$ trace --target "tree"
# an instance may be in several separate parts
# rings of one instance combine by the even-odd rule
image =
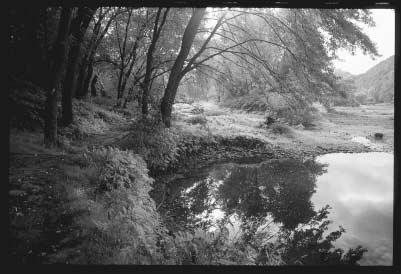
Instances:
[[[120,11],[120,8],[113,8],[111,7],[106,9],[101,7],[98,12],[97,16],[97,20],[94,24],[91,38],[87,44],[85,48],[85,52],[80,69],[77,86],[76,95],[78,97],[84,97],[88,94],[89,90],[89,84],[92,77],[93,71],[93,67],[94,57],[97,49],[102,40],[106,34],[111,24]]]
[[[209,51],[205,51],[203,60],[197,61],[194,65],[208,67],[215,70],[213,74],[208,76],[215,78],[227,90],[224,94],[238,96],[252,96],[256,98],[268,98],[272,95],[277,95],[287,102],[288,107],[294,114],[296,109],[307,107],[314,101],[319,101],[325,104],[332,95],[338,93],[332,62],[336,57],[336,49],[343,48],[353,51],[358,47],[373,57],[378,55],[376,47],[354,22],[372,25],[369,10],[321,10],[299,9],[295,10],[281,9],[277,10],[267,9],[232,9],[228,14],[236,14],[229,20],[225,20],[220,32],[216,33],[214,44],[207,47]],[[249,89],[249,82],[256,93],[250,94]]]
[[[169,10],[167,7],[162,18],[159,26],[160,15],[163,8],[159,8],[157,12],[153,30],[152,39],[147,52],[146,59],[146,70],[143,82],[141,83],[142,93],[142,113],[145,117],[148,113],[148,101],[151,76],[153,69],[153,56],[156,46],[158,40],[164,24],[165,24],[167,15]]]
[[[77,86],[77,80],[79,71],[79,67],[82,56],[82,45],[85,33],[93,16],[95,12],[95,9],[87,7],[79,7],[78,10],[77,15],[73,20],[71,28],[71,32],[73,39],[68,59],[68,65],[63,87],[62,100],[62,122],[64,126],[69,125],[73,120],[72,102],[72,98],[75,94]]]
[[[62,8],[61,16],[58,29],[58,34],[53,49],[51,72],[47,89],[48,90],[47,94],[45,111],[46,117],[45,117],[44,140],[46,146],[53,146],[57,144],[57,97],[61,90],[61,85],[63,73],[63,70],[66,65],[68,49],[68,39],[73,9],[68,7],[66,8]]]
[[[186,28],[183,35],[181,47],[178,55],[175,61],[171,70],[168,82],[162,100],[161,105],[161,109],[162,119],[164,123],[167,127],[171,127],[171,117],[172,107],[179,84],[180,81],[184,75],[182,71],[184,63],[189,53],[199,25],[204,14],[206,9],[204,8],[200,8],[194,10],[192,15]]]

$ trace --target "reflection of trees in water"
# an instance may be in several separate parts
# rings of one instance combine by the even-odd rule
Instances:
[[[224,165],[216,167],[203,180],[199,180],[189,189],[183,192],[177,210],[177,224],[180,220],[187,223],[186,228],[204,222],[204,217],[211,213],[215,208],[220,208],[225,214],[223,220],[228,220],[233,214],[241,219],[241,241],[248,243],[259,252],[257,261],[262,264],[266,254],[273,249],[271,239],[274,235],[276,243],[274,249],[280,249],[283,261],[287,264],[354,264],[362,257],[365,250],[360,247],[350,250],[346,253],[341,249],[334,249],[333,244],[341,235],[345,231],[341,228],[322,237],[331,221],[327,221],[328,207],[316,212],[310,200],[316,188],[316,177],[326,172],[323,165],[311,160],[304,162],[288,159],[270,160],[257,165]],[[269,217],[276,223],[281,223],[280,231],[275,234],[267,230],[261,231],[257,229],[270,222]]]
[[[294,229],[298,224],[307,222],[314,214],[313,206],[310,199],[315,190],[316,177],[324,172],[322,165],[312,161],[302,162],[291,159],[268,161],[256,166],[237,166],[231,170],[231,174],[219,188],[219,200],[224,210],[229,214],[234,212],[245,219],[251,216],[265,217],[270,213],[275,221],[283,224],[285,228]]]
[[[363,256],[363,255],[367,250],[358,245],[355,249],[350,249],[346,252],[342,249],[339,248],[335,249],[333,243],[346,231],[340,226],[339,230],[330,232],[327,236],[323,236],[324,232],[328,230],[328,225],[332,222],[327,219],[329,205],[316,212],[307,225],[302,226],[292,230],[286,230],[282,231],[280,238],[283,250],[281,256],[282,260],[287,264],[291,265],[295,264],[304,265],[327,265],[348,264],[355,265]]]

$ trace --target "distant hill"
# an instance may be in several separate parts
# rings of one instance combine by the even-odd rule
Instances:
[[[340,69],[335,69],[334,72],[335,75],[339,77],[341,77],[345,80],[355,76],[355,75],[352,74],[346,71],[344,71]]]
[[[350,79],[354,80],[355,88],[355,96],[360,99],[359,101],[379,103],[382,102],[392,102],[394,99],[394,56],[392,56],[376,65],[364,73],[354,76]]]

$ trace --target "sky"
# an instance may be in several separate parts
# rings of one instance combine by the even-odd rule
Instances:
[[[335,60],[333,65],[337,68],[351,73],[355,75],[363,73],[375,65],[391,56],[395,54],[395,17],[394,10],[390,9],[372,9],[372,17],[376,23],[376,27],[371,27],[363,26],[364,31],[376,44],[378,48],[378,52],[383,56],[378,57],[374,60],[368,55],[363,55],[362,51],[357,50],[355,55],[353,56],[345,50],[338,51],[338,55],[341,60]]]

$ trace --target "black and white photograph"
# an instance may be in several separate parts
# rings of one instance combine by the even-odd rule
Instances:
[[[19,265],[69,264],[76,265],[103,265],[300,266],[394,266],[395,202],[395,146],[395,102],[395,78],[399,56],[396,45],[397,9],[389,3],[357,7],[294,7],[282,5],[235,5],[222,2],[218,5],[172,5],[131,1],[109,5],[93,2],[71,5],[64,1],[58,5],[16,6],[8,8],[8,90],[9,125],[8,204],[8,262]]]

